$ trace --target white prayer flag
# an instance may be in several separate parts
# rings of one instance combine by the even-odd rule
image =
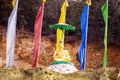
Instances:
[[[16,32],[16,28],[17,16],[18,2],[18,0],[16,0],[16,5],[14,7],[14,9],[13,9],[8,21],[8,25],[7,34],[6,47],[6,66],[13,66],[14,58],[14,52],[15,44]]]

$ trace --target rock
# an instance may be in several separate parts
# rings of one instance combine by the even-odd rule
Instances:
[[[117,79],[115,80],[120,80],[120,70],[117,76]]]
[[[106,68],[102,69],[104,68],[98,69],[88,69],[80,71],[74,72],[76,73],[65,74],[61,74],[57,72],[51,71],[47,69],[43,68],[37,68],[21,69],[16,68],[2,67],[4,68],[0,68],[0,80],[120,80],[120,78],[118,77],[119,75],[117,74],[120,74],[118,72],[120,72],[120,69],[114,68],[115,69],[111,68]],[[114,73],[118,75],[118,76],[117,76],[113,78],[112,79],[112,75],[109,75]],[[22,68],[25,64],[21,64]],[[118,71],[117,73],[116,70],[118,70]],[[16,62],[16,63],[20,64],[17,62]]]
[[[105,71],[104,73],[100,75],[100,80],[110,80],[109,77],[109,76]]]

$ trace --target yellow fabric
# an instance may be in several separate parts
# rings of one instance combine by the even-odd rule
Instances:
[[[14,7],[16,3],[16,0],[12,0],[12,6]]]
[[[91,4],[91,0],[87,0],[86,3],[87,4],[90,6]]]
[[[59,19],[59,23],[65,23],[66,12],[66,8],[68,5],[68,1],[66,0],[65,1],[62,6],[61,10],[61,14]],[[65,40],[63,39],[62,39],[62,35],[63,31],[59,29],[57,29],[57,37],[56,46],[56,50],[59,50],[59,44],[60,40]]]
[[[41,0],[45,3],[47,1],[45,0]]]
[[[56,38],[57,36],[56,46],[56,50],[53,57],[55,61],[62,61],[71,62],[71,61],[68,50],[64,50],[64,30],[58,29],[57,28],[57,32],[55,33],[57,33]],[[59,23],[65,23],[66,21],[66,9],[68,6],[68,1],[66,0],[65,1],[62,6],[61,11],[60,18],[59,19]]]
[[[71,58],[70,58],[68,50],[56,50],[53,57],[54,59],[54,61],[60,61],[71,62]]]
[[[65,1],[62,6],[61,10],[61,14],[59,19],[59,23],[65,23],[66,13],[66,7],[68,7],[68,1],[66,0]]]
[[[59,50],[59,44],[62,37],[61,34],[62,36],[62,30],[58,29],[57,30],[57,37],[56,46],[56,50]]]

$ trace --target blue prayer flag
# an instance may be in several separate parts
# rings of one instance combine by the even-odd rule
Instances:
[[[80,62],[81,66],[80,69],[83,70],[85,69],[86,55],[86,51],[87,39],[87,35],[88,23],[88,19],[89,9],[89,5],[85,4],[82,14],[80,20],[81,29],[82,35],[81,34],[82,39],[78,53],[78,55]]]

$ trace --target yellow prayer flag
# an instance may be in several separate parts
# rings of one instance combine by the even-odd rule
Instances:
[[[59,44],[62,37],[63,36],[61,36],[63,31],[59,29],[57,29],[57,35],[56,46],[56,50],[59,50]]]
[[[61,10],[61,14],[59,19],[59,23],[65,23],[66,11],[66,7],[68,7],[68,1],[66,0],[65,1],[62,6]]]
[[[68,7],[68,1],[66,0],[65,1],[62,6],[61,11],[60,18],[59,19],[59,23],[65,23],[66,13],[66,7]],[[56,50],[59,50],[59,43],[61,39],[62,41],[62,35],[63,31],[59,29],[57,29],[57,37],[56,46]],[[64,37],[63,36],[63,38],[64,38]]]

